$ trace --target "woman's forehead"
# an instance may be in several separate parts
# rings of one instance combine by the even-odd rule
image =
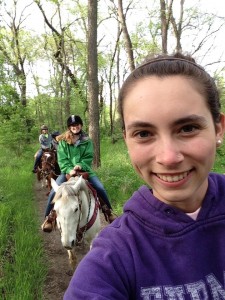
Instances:
[[[175,102],[180,107],[185,105],[187,100],[188,101],[196,102],[200,99],[204,99],[203,104],[207,105],[206,100],[200,91],[200,90],[193,81],[181,76],[172,76],[168,77],[161,78],[157,77],[149,77],[139,81],[134,85],[130,89],[125,97],[124,102],[124,106],[131,104],[141,109],[143,105],[147,106],[151,105],[152,107],[165,106],[169,109],[171,105]]]
[[[150,118],[152,119],[169,118],[174,118],[178,119],[183,118],[187,115],[201,115],[201,112],[210,113],[206,101],[204,97],[190,80],[176,76],[164,78],[151,77],[137,83],[128,93],[124,100],[124,118],[125,122],[135,120],[144,122]]]

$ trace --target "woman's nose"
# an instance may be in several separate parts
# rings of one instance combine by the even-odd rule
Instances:
[[[164,165],[168,166],[172,165],[177,164],[183,161],[184,157],[179,146],[179,143],[173,140],[161,141],[157,146],[156,158],[156,162]]]

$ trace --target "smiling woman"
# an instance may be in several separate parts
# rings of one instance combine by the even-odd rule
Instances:
[[[224,292],[223,286],[225,266],[224,252],[225,248],[225,201],[225,175],[209,173],[215,161],[216,148],[222,144],[225,126],[225,117],[220,112],[219,95],[214,81],[209,74],[190,57],[179,54],[171,56],[166,55],[148,59],[131,73],[125,81],[119,95],[119,107],[124,130],[124,137],[133,166],[142,179],[152,188],[143,185],[124,206],[124,214],[103,230],[93,242],[92,250],[81,262],[76,270],[64,297],[65,300],[80,299],[176,299],[218,299]]]
[[[144,80],[137,83],[134,88],[130,90],[124,101],[124,105],[125,139],[133,165],[142,178],[152,187],[154,196],[166,203],[178,207],[187,212],[193,211],[200,207],[208,185],[208,180],[207,176],[213,165],[216,148],[216,139],[219,139],[223,132],[223,123],[219,122],[214,124],[212,115],[208,108],[205,100],[202,94],[200,94],[193,81],[189,79],[175,75],[162,78],[152,76]],[[221,119],[223,122],[224,118],[222,115]]]

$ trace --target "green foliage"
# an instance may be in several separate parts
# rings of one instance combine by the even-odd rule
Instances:
[[[32,122],[29,118],[29,114],[28,110],[19,103],[14,105],[10,111],[9,105],[4,105],[4,107],[1,111],[0,118],[1,125],[0,130],[0,145],[4,146],[5,148],[10,149],[17,155],[20,156],[26,147],[31,135],[29,131],[30,127],[32,126]]]
[[[150,53],[157,53],[161,51],[160,45],[156,38],[157,38],[157,31],[160,29],[154,23],[153,27],[151,21],[148,28],[144,22],[139,22],[141,23],[137,24],[136,31],[132,34],[131,35],[133,49],[137,58],[137,63],[141,63],[144,58],[145,57]],[[150,42],[149,39],[149,33],[152,37],[152,39]],[[154,27],[155,32],[156,33],[152,34],[153,29],[151,28]]]
[[[215,162],[214,166],[212,170],[213,171],[220,173],[225,173],[225,146],[224,144],[219,148],[217,149],[217,153]]]
[[[0,292],[0,298],[13,300],[20,299],[42,299],[42,288],[46,275],[46,271],[42,241],[38,232],[38,219],[36,206],[33,195],[33,177],[30,172],[31,167],[30,162],[32,154],[29,150],[25,152],[22,160],[13,155],[13,152],[0,146],[0,162],[1,166],[0,173],[1,188],[0,207]]]
[[[224,77],[222,77],[223,72],[222,74],[215,74],[214,77],[215,79],[220,92],[221,109],[222,112],[225,112],[225,81]]]
[[[11,118],[9,117],[14,114],[16,111],[20,102],[19,96],[18,94],[12,86],[6,83],[3,83],[0,87],[0,115],[1,121],[7,120]]]
[[[137,190],[139,186],[145,184],[138,176],[133,169],[128,154],[124,141],[120,139],[114,144],[112,144],[111,139],[103,139],[101,142],[101,166],[96,172],[99,177],[103,183],[108,194],[113,207],[115,211],[119,214],[121,214],[123,205],[131,196],[135,190]]]

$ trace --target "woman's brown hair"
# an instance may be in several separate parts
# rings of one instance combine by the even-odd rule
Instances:
[[[198,88],[200,93],[206,98],[207,105],[212,115],[215,124],[220,121],[220,109],[221,107],[219,97],[219,93],[216,85],[214,80],[204,69],[204,68],[197,64],[193,58],[188,55],[184,55],[180,53],[177,53],[173,55],[160,55],[156,57],[147,57],[142,64],[137,67],[127,78],[124,82],[120,90],[118,98],[118,109],[121,119],[123,129],[125,128],[123,110],[124,100],[127,95],[132,87],[134,87],[137,82],[144,78],[151,76],[164,77],[177,75],[186,77],[190,79],[195,83]]]

